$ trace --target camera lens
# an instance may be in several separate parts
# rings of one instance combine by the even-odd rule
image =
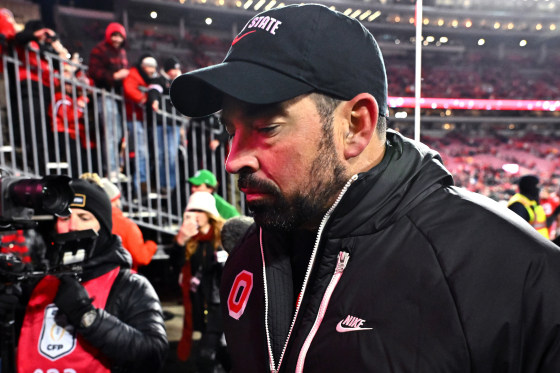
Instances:
[[[69,185],[71,179],[66,176],[51,175],[53,176],[47,176],[42,179],[24,179],[14,182],[10,187],[10,198],[18,205],[31,208],[36,212],[47,213],[62,216],[69,214],[68,207],[73,196],[73,192]]]

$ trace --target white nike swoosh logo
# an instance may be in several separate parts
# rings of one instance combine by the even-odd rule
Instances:
[[[371,330],[374,328],[369,328],[351,327],[346,327],[342,325],[342,321],[340,321],[337,325],[335,330],[341,333],[354,331]]]

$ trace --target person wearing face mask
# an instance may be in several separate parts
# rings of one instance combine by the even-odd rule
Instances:
[[[57,218],[55,228],[57,234],[88,230],[92,230],[98,233],[90,256],[82,264],[83,272],[77,277],[65,274],[57,276],[48,275],[40,280],[32,290],[26,309],[20,333],[17,354],[17,372],[57,371],[120,372],[157,372],[162,366],[168,345],[161,306],[157,295],[148,280],[130,270],[132,261],[129,253],[124,250],[118,237],[112,234],[111,202],[101,187],[87,180],[74,179],[71,183],[74,194],[69,217]]]
[[[175,251],[183,253],[183,265],[179,281],[183,291],[183,301],[185,309],[185,316],[182,337],[178,346],[178,357],[182,360],[186,360],[191,354],[191,344],[195,342],[192,353],[192,357],[200,372],[212,372],[218,361],[227,371],[230,362],[225,350],[225,344],[222,337],[223,331],[220,308],[219,287],[223,265],[228,255],[221,246],[221,229],[224,223],[216,208],[214,196],[207,192],[196,192],[191,195],[185,212],[183,222],[175,238]]]

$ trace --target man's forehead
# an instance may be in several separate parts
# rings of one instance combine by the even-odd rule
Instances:
[[[307,97],[308,93],[282,102],[266,104],[253,104],[242,101],[226,95],[223,100],[223,104],[221,112],[219,113],[220,119],[223,124],[228,124],[228,120],[233,116],[241,116],[247,119],[252,119],[282,115],[287,115],[290,107]]]
[[[71,210],[71,214],[77,216],[90,216],[95,217],[95,215],[89,211],[84,209],[72,207]]]

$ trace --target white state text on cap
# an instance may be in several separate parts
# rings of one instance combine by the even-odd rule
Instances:
[[[257,27],[266,31],[274,35],[276,31],[282,23],[282,22],[274,18],[267,16],[262,16],[260,17],[256,17],[248,24],[247,29],[253,28]]]

